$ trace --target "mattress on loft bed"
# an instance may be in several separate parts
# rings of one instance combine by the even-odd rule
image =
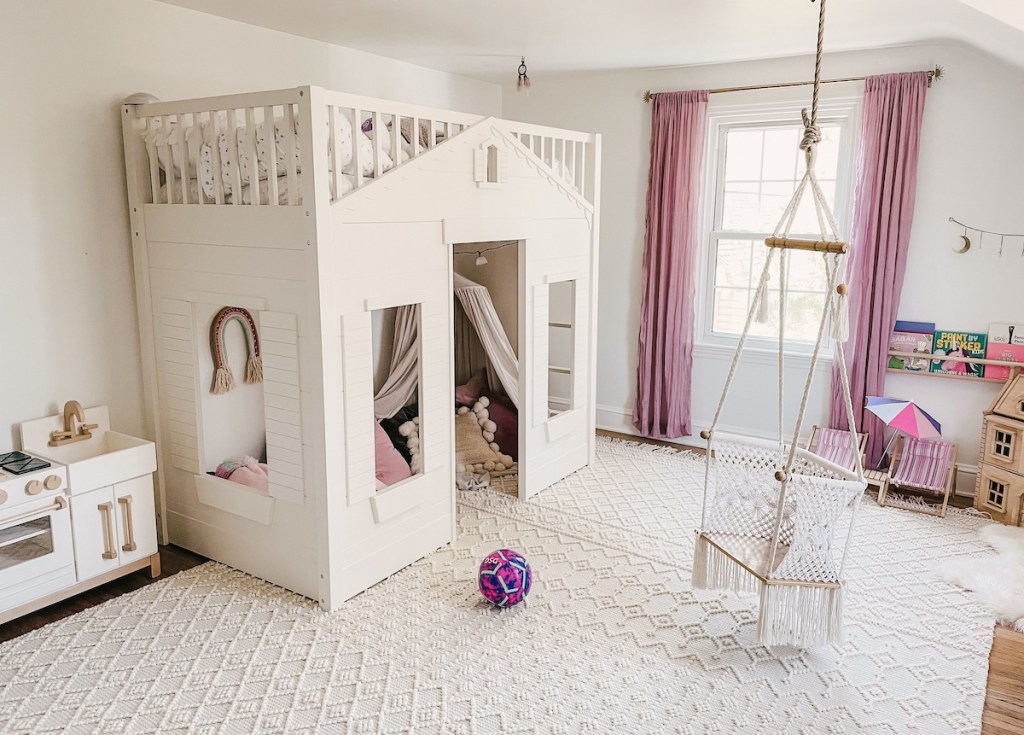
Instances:
[[[277,176],[277,205],[289,205],[289,188],[288,177],[284,174]],[[259,180],[260,205],[270,205],[270,181],[264,178]],[[188,189],[189,203],[194,204],[198,203],[199,198],[200,182],[192,177],[188,182]],[[342,188],[341,196],[355,189],[354,176],[345,173],[340,180]],[[182,203],[182,183],[181,179],[175,179],[172,191],[175,203]],[[252,187],[248,184],[241,186],[242,196],[241,203],[245,205],[252,204]],[[296,176],[297,183],[295,205],[301,205],[303,192],[303,178],[301,173]],[[160,202],[167,202],[167,185],[163,184],[160,189]],[[204,185],[203,190],[205,203],[215,202],[215,195],[208,193]],[[224,198],[224,204],[235,204],[233,194],[225,193]]]

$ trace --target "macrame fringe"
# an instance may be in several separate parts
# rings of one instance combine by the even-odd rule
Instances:
[[[832,326],[832,337],[834,341],[844,343],[849,339],[850,326],[849,317],[849,309],[848,296],[845,294],[840,294],[837,299],[835,317]]]
[[[692,580],[693,587],[699,589],[731,590],[738,592],[756,592],[760,584],[759,580],[717,548],[708,542],[703,535],[699,533],[695,547]]]
[[[796,584],[765,584],[761,592],[758,626],[758,637],[761,644],[767,646],[790,646],[806,648],[842,643],[843,587],[815,587]]]
[[[249,384],[263,383],[263,365],[261,356],[250,356],[247,361],[245,376],[245,382]]]
[[[229,366],[226,365],[216,368],[212,390],[212,394],[224,394],[233,390],[236,386],[232,373]]]

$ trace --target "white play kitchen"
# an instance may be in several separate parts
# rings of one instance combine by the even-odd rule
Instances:
[[[106,406],[85,409],[76,401],[67,402],[62,414],[20,424],[23,451],[0,453],[0,624],[147,566],[155,578],[160,573],[157,539],[152,472],[157,468],[154,443],[110,430],[109,412]]]

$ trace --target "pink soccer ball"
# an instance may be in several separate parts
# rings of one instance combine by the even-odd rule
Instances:
[[[511,607],[524,600],[530,590],[532,579],[532,572],[529,564],[520,553],[507,549],[500,549],[491,553],[482,561],[479,571],[479,588],[482,595],[490,602],[500,607]]]

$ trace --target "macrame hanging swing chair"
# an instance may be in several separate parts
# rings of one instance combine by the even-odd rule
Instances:
[[[805,155],[806,171],[772,236],[766,240],[766,259],[712,425],[700,434],[707,442],[704,500],[694,559],[693,584],[695,588],[759,592],[758,639],[764,645],[821,646],[841,641],[844,585],[843,571],[860,501],[866,486],[860,453],[854,450],[855,466],[852,472],[798,446],[815,369],[830,318],[852,446],[858,447],[843,345],[848,336],[847,287],[841,281],[848,249],[815,175],[816,148],[822,136],[817,124],[826,0],[820,0],[814,93],[811,112],[803,111],[804,134],[800,146]],[[769,278],[774,267],[779,281],[778,379],[778,439],[774,441],[718,432],[717,427],[753,322],[766,320]],[[784,425],[784,353],[788,259],[792,250],[820,252],[826,293],[795,424],[787,441]],[[822,238],[818,241],[789,238],[798,209],[805,196],[812,198]],[[836,559],[836,533],[848,509],[852,509],[843,549]]]

